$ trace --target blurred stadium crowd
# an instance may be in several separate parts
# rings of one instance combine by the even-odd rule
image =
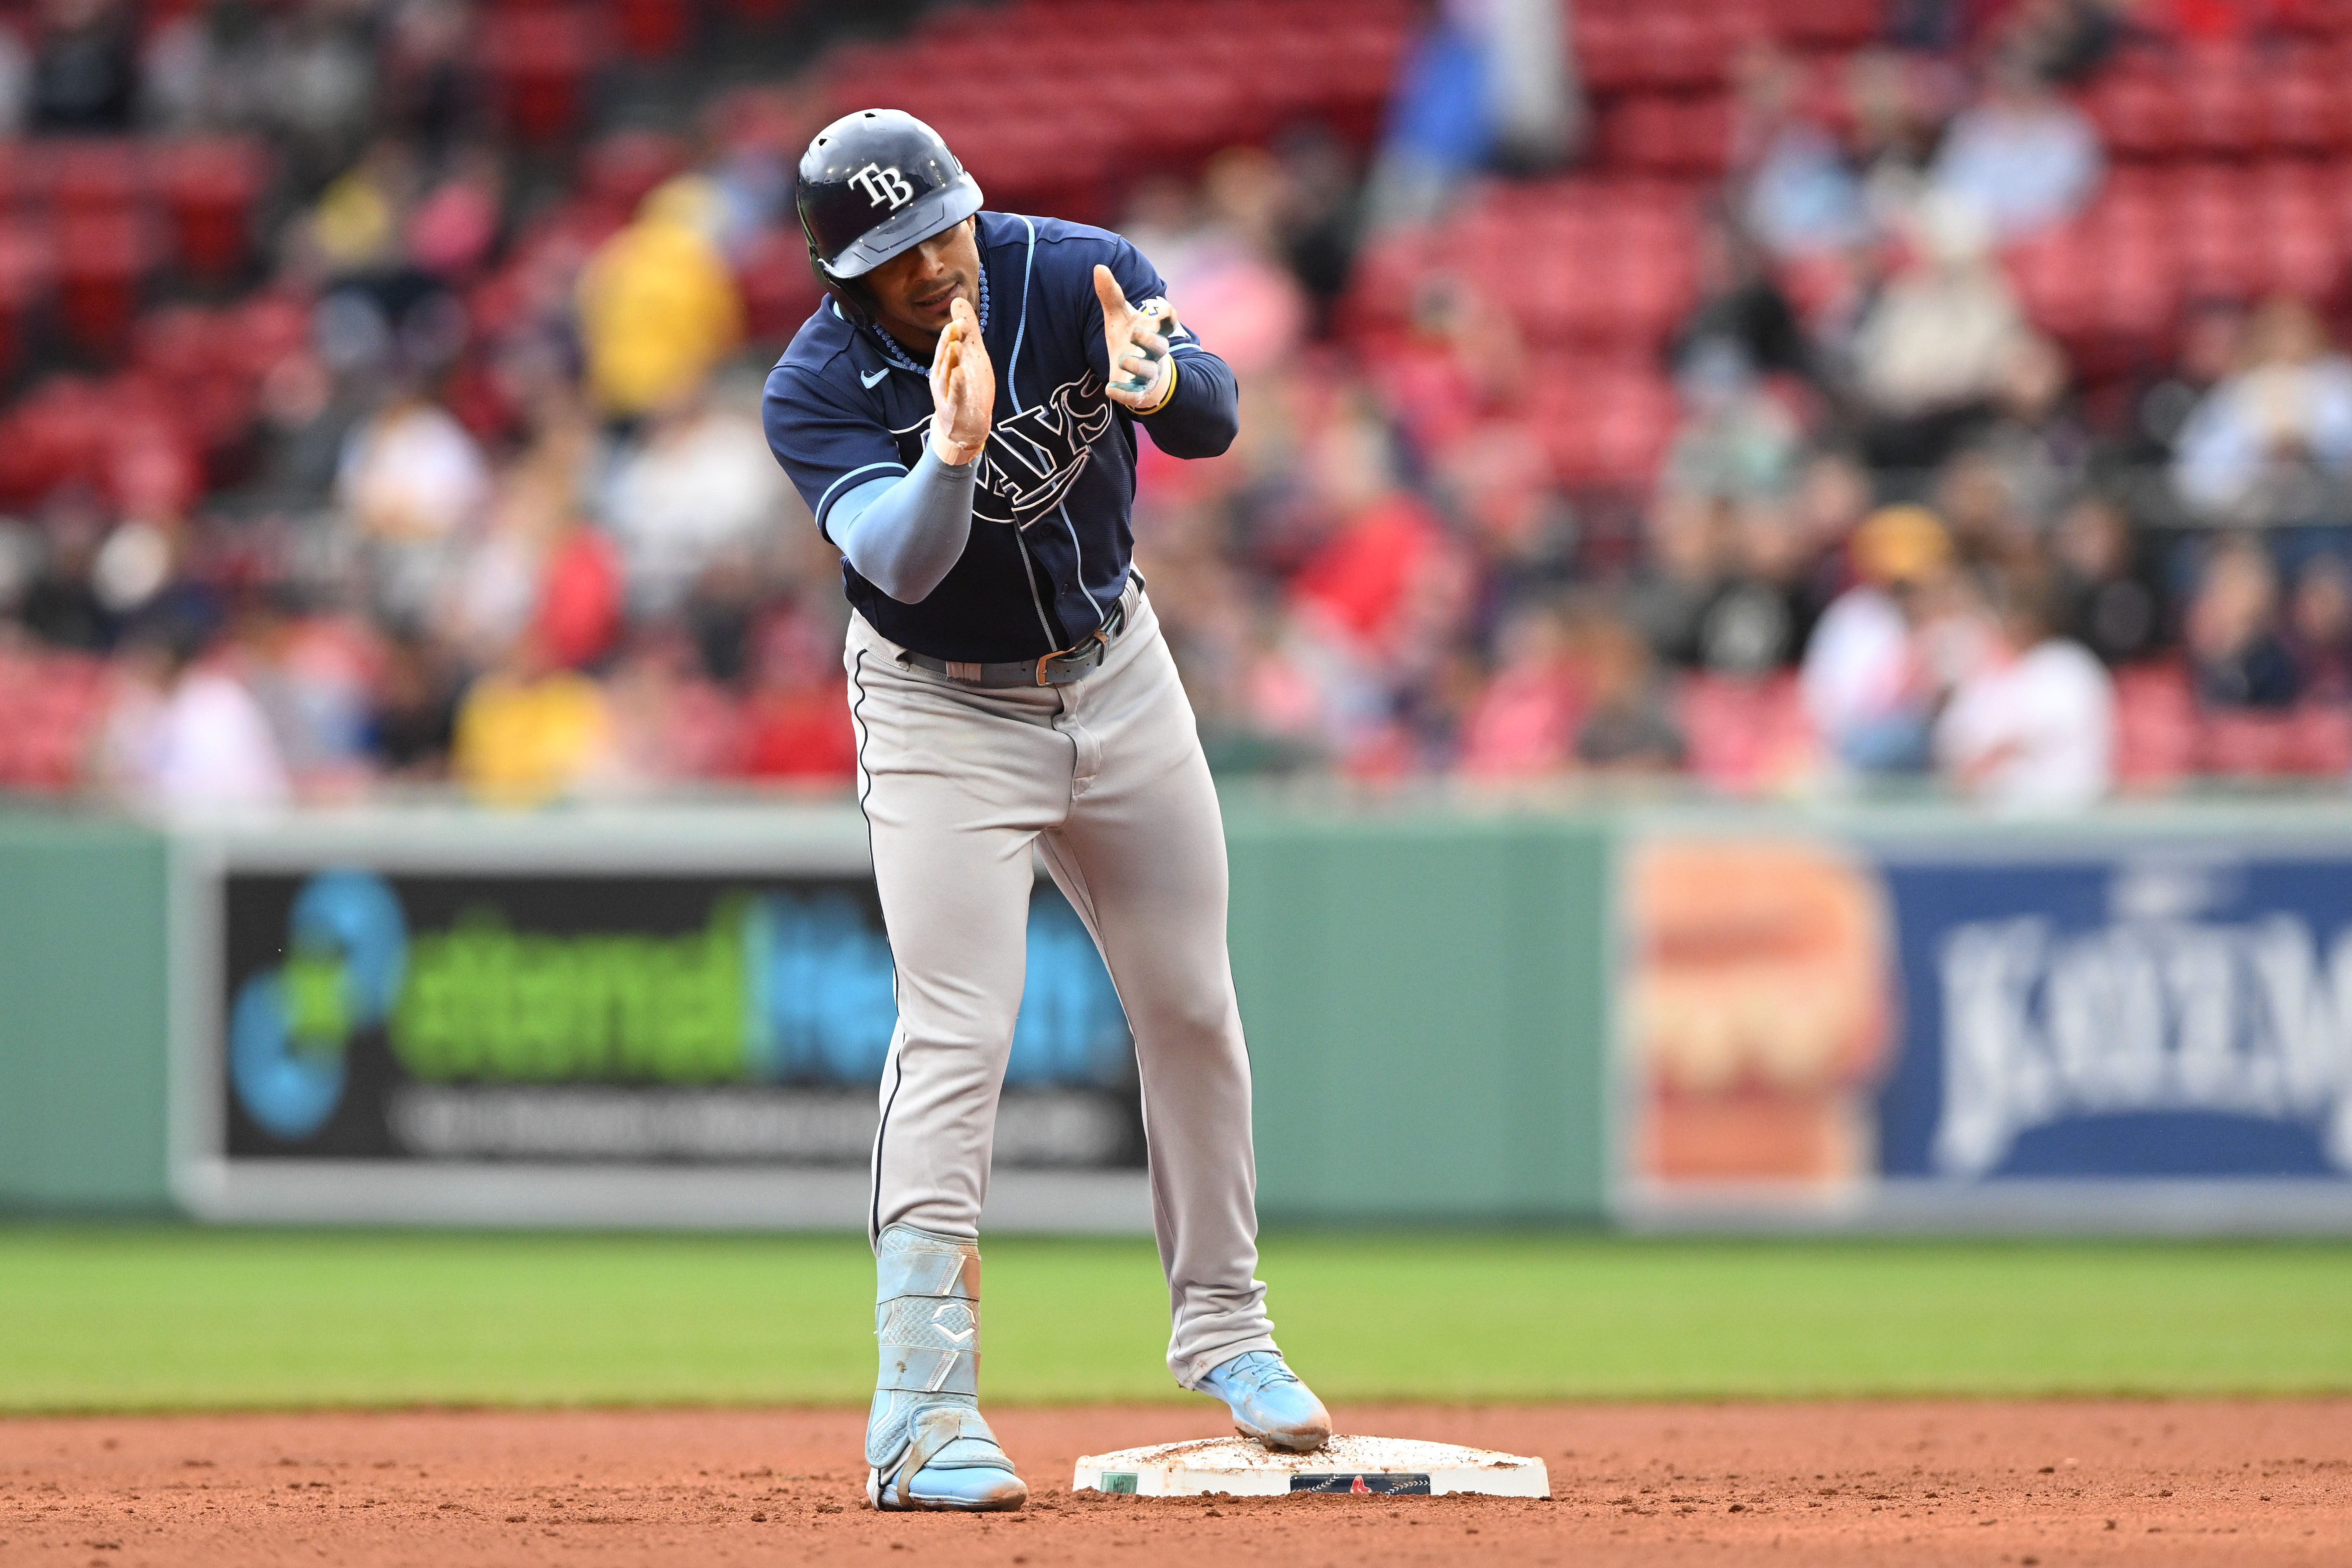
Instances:
[[[41,0],[0,9],[0,785],[177,804],[340,798],[451,781],[492,802],[741,784],[839,788],[855,763],[842,687],[837,563],[770,458],[756,416],[760,379],[816,299],[789,204],[792,163],[833,112],[887,102],[936,123],[999,205],[1113,224],[1158,262],[1182,312],[1243,379],[1244,437],[1214,462],[1143,461],[1138,552],[1221,770],[1507,784],[1640,774],[1741,795],[1941,787],[2021,806],[2233,782],[2352,774],[2352,0],[1043,0],[832,7],[785,0]],[[1128,100],[1138,26],[1162,39],[1147,115]]]

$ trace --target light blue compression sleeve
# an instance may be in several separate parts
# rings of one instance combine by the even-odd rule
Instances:
[[[942,582],[962,554],[969,537],[977,460],[954,468],[943,463],[927,443],[921,457],[903,478],[875,479],[836,500],[827,519],[827,531],[857,573],[890,597],[907,605],[921,602]]]

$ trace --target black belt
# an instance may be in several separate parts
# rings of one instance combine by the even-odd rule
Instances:
[[[946,660],[907,649],[900,656],[905,661],[942,675],[959,683],[983,688],[1033,688],[1071,685],[1082,679],[1106,659],[1110,646],[1129,626],[1130,600],[1139,597],[1141,585],[1139,574],[1133,579],[1094,633],[1073,647],[1028,660],[982,662]]]

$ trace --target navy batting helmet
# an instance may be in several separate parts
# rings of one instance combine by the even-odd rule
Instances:
[[[938,133],[924,122],[900,110],[876,108],[845,115],[819,132],[799,163],[795,202],[816,277],[862,321],[866,314],[864,300],[851,281],[979,210],[982,193]]]

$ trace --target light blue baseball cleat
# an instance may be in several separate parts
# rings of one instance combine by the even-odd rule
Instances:
[[[1219,1364],[1200,1380],[1195,1387],[1224,1401],[1231,1409],[1237,1432],[1279,1452],[1310,1453],[1323,1447],[1332,1433],[1328,1409],[1273,1350],[1246,1352]]]
[[[976,1243],[894,1224],[878,1239],[877,1329],[881,1364],[866,1442],[868,1502],[883,1510],[1009,1510],[1022,1508],[1028,1491],[977,1407],[980,1257]]]

